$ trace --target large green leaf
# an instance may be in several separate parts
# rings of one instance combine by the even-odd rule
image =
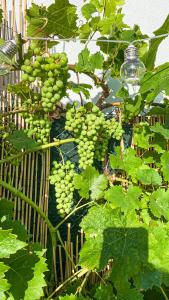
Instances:
[[[166,63],[160,66],[152,72],[147,72],[141,82],[140,92],[143,93],[151,92],[150,96],[148,100],[146,98],[146,102],[151,103],[155,98],[161,91],[165,91],[167,95],[168,93],[169,95],[169,88],[168,84],[169,78],[169,63]]]
[[[110,205],[113,209],[116,208],[120,208],[123,212],[127,213],[129,211],[134,210],[139,208],[139,198],[142,192],[140,188],[138,187],[136,187],[130,186],[127,192],[124,192],[122,186],[114,186],[109,189],[109,190],[105,192],[105,199],[109,201]]]
[[[16,130],[18,131],[14,131],[8,138],[8,139],[12,145],[13,144],[17,149],[17,150],[21,150],[23,149],[28,150],[34,148],[38,145],[34,139],[32,139],[29,137],[27,135],[23,130]]]
[[[48,8],[33,3],[31,7],[27,10],[27,14],[28,26],[27,31],[28,35],[33,36],[41,36],[43,37],[48,36],[51,34],[56,35],[63,38],[70,38],[76,35],[77,28],[76,25],[77,16],[76,13],[76,8],[74,5],[70,4],[68,0],[55,0],[55,3],[50,5]]]
[[[10,232],[13,230],[2,230],[0,227],[0,258],[9,258],[11,254],[13,254],[17,252],[20,249],[24,248],[26,245],[27,244],[22,241],[20,241],[16,238],[18,237]]]
[[[104,300],[102,299],[111,300],[115,300],[116,298],[117,297],[113,296],[113,288],[111,284],[106,284],[108,285],[99,285],[94,296],[94,299],[99,300]]]
[[[162,181],[162,179],[158,172],[155,169],[147,167],[145,168],[139,168],[137,171],[137,178],[142,184],[147,185],[152,185],[156,186],[161,185]]]
[[[0,262],[0,299],[6,299],[6,297],[4,293],[4,291],[5,293],[8,289],[9,291],[10,285],[4,277],[5,277],[5,273],[8,271],[9,267],[2,262]]]
[[[136,175],[138,168],[142,166],[143,162],[137,155],[135,150],[130,148],[126,149],[125,150],[122,156],[122,153],[121,155],[120,147],[116,147],[115,150],[115,155],[110,155],[110,166],[114,169],[120,169],[125,171],[130,178],[130,175],[133,180],[136,178]]]
[[[162,167],[161,170],[163,173],[164,180],[169,181],[169,152],[164,152],[161,156],[161,163]]]
[[[156,125],[150,127],[150,130],[153,132],[157,133],[161,135],[167,140],[169,139],[169,129],[167,128],[166,128],[158,122],[155,124]]]
[[[113,261],[123,266],[123,272],[127,278],[132,272],[138,271],[140,264],[147,261],[147,232],[142,228],[136,228],[135,226],[136,224],[134,219],[130,220],[129,228],[125,219],[118,210],[112,210],[110,206],[102,207],[97,206],[90,209],[88,214],[82,221],[81,226],[85,233],[86,240],[80,252],[80,265],[89,269],[95,269],[100,270],[104,268],[108,262],[109,258],[113,258]]]
[[[117,289],[117,300],[125,300],[123,299],[132,300],[143,300],[143,295],[140,291],[135,288],[131,288],[131,286],[129,282],[125,281],[121,281],[119,284],[119,282],[115,284],[115,288]]]
[[[78,62],[76,66],[76,70],[80,72],[92,72],[96,69],[102,69],[103,65],[104,59],[103,55],[99,52],[95,53],[96,54],[91,55],[89,50],[86,48],[80,52],[78,56]]]
[[[87,20],[90,19],[93,13],[96,12],[96,8],[92,3],[88,3],[84,5],[81,10],[82,12],[82,14]]]
[[[44,294],[43,289],[46,285],[46,282],[44,278],[45,277],[44,272],[48,271],[48,269],[46,263],[46,259],[42,256],[44,255],[44,251],[35,251],[36,255],[38,256],[39,260],[35,265],[33,268],[34,274],[33,273],[33,278],[29,281],[28,282],[28,287],[25,293],[24,300],[30,300],[34,299],[35,300],[39,300]]]
[[[150,208],[152,212],[154,215],[155,216],[159,218],[162,216],[168,221],[169,221],[169,190],[165,191],[164,189],[159,189],[153,193],[150,198]]]
[[[100,175],[98,171],[93,167],[90,166],[86,168],[86,170],[81,174],[76,174],[74,178],[74,182],[75,188],[79,190],[79,193],[81,197],[86,198],[88,199],[90,195],[93,200],[97,200],[103,197],[104,193],[105,188],[106,189],[108,182],[108,180],[106,176],[104,175]]]
[[[161,37],[163,38],[154,39],[150,40],[149,49],[148,51],[143,58],[145,64],[147,69],[150,70],[154,68],[157,52],[158,48],[161,43],[166,37]],[[169,33],[169,14],[161,27],[155,31],[154,32],[155,35],[159,35]]]
[[[42,289],[45,285],[44,278],[44,272],[48,269],[45,265],[45,260],[42,256],[44,252],[40,250],[40,246],[33,244],[35,245],[29,245],[25,250],[20,250],[16,253],[12,255],[4,261],[9,267],[7,274],[6,272],[6,277],[11,286],[10,291],[13,296],[15,300],[25,299],[25,294],[27,299],[31,299],[39,300],[37,295],[43,295]],[[30,288],[32,291],[32,299],[30,294]],[[35,287],[36,284],[36,289]]]

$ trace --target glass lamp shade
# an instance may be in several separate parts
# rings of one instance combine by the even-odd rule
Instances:
[[[146,69],[143,63],[143,62],[140,61],[138,57],[138,51],[136,47],[132,44],[125,49],[124,56],[124,62],[121,67],[120,72],[121,77],[124,83],[128,84],[137,86],[144,75]]]
[[[12,59],[16,53],[17,52],[17,48],[16,44],[14,40],[9,40],[11,41],[7,41],[4,45],[0,46],[0,76],[9,73],[11,70],[12,63]]]
[[[141,80],[145,73],[146,69],[143,63],[139,59],[136,59],[132,60],[126,60],[122,65],[120,70],[120,74],[123,81],[124,82],[128,84],[136,85],[139,84],[140,80]]]

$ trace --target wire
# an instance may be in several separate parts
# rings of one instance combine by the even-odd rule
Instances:
[[[169,35],[169,33],[165,34],[163,34],[155,36],[143,38],[144,39],[138,39],[130,42],[126,40],[120,40],[102,39],[90,39],[90,42],[97,42],[114,43],[119,43],[130,44],[134,44],[139,42],[150,41],[156,39],[162,38],[164,37],[168,37]],[[89,40],[87,39],[83,39],[72,37],[74,38],[58,38],[52,37],[54,38],[47,37],[49,38],[37,37],[24,37],[24,36],[21,38],[28,40],[41,40],[62,42],[77,42],[79,41],[84,42]]]
[[[77,41],[84,42],[88,41],[91,42],[97,42],[114,43],[119,43],[130,44],[128,45],[134,44],[139,42],[150,41],[156,39],[162,38],[164,37],[168,37],[169,35],[169,33],[165,33],[167,34],[155,35],[157,36],[147,37],[142,39],[138,39],[133,41],[121,40],[103,39],[92,39],[92,37],[89,41],[89,39],[81,39],[76,37],[66,38],[49,37],[45,38],[41,37],[26,37],[21,34],[22,39],[29,40],[37,40],[48,41],[65,42],[79,42]],[[5,27],[12,30],[17,33],[19,33],[16,31],[12,29],[14,28],[7,26],[9,25],[5,24]]]

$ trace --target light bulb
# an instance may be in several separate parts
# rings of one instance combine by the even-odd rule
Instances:
[[[129,45],[124,54],[124,62],[121,67],[120,72],[121,77],[123,81],[127,84],[136,85],[138,85],[140,81],[144,75],[146,69],[143,62],[140,61],[138,57],[138,53],[137,48],[133,45]]]
[[[9,73],[11,70],[12,59],[17,52],[17,48],[16,43],[14,40],[10,40],[6,42],[1,46],[0,47],[0,76]]]

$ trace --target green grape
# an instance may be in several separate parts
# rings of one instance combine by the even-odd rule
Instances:
[[[69,161],[67,161],[63,164],[55,161],[54,160],[51,175],[49,178],[50,179],[50,183],[55,185],[56,206],[59,213],[62,217],[63,217],[71,212],[73,204],[73,197],[74,187],[73,180],[75,173],[74,169],[74,165]]]
[[[117,122],[114,118],[111,120],[106,120],[104,114],[100,111],[98,107],[94,105],[89,107],[87,106],[82,106],[77,109],[75,104],[73,107],[69,108],[66,114],[66,118],[65,129],[69,131],[74,134],[78,147],[77,146],[79,157],[79,167],[85,169],[88,165],[92,165],[95,159],[100,161],[104,161],[107,152],[109,140],[112,137],[118,140],[122,137],[123,131],[120,123]]]
[[[36,140],[38,144],[47,144],[50,136],[51,125],[51,121],[49,120],[47,116],[44,116],[44,120],[40,118],[42,117],[37,114],[32,115],[34,116],[30,116],[25,119],[27,126],[26,132],[28,136],[32,137],[33,136]]]
[[[66,85],[68,78],[68,70],[67,70],[61,66],[64,61],[67,66],[67,57],[65,53],[61,53],[51,54],[47,57],[40,56],[41,49],[37,47],[37,42],[32,42],[30,47],[33,51],[34,55],[34,59],[26,59],[21,69],[24,73],[21,79],[26,82],[28,85],[33,83],[37,78],[41,83],[42,88],[41,93],[41,100],[39,97],[37,101],[41,101],[41,107],[44,112],[51,112],[56,110],[56,106],[58,102],[65,94],[66,89]],[[36,107],[34,103],[32,103],[32,107]]]

